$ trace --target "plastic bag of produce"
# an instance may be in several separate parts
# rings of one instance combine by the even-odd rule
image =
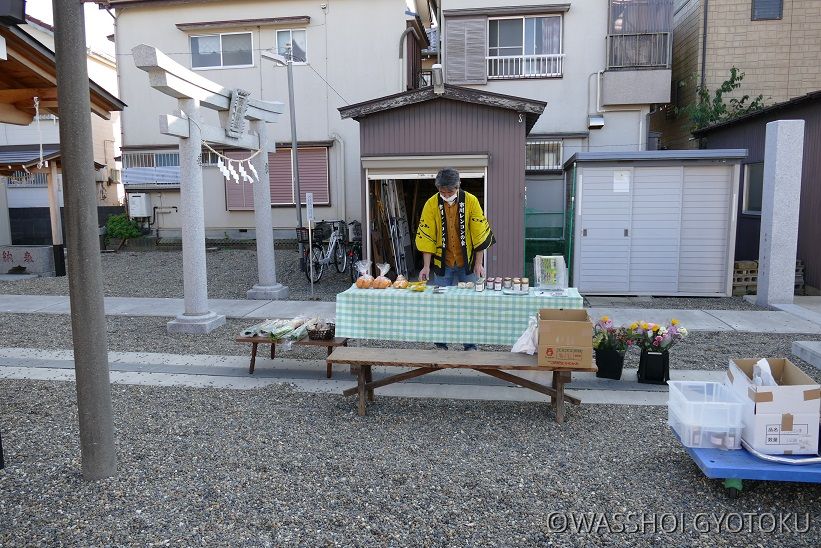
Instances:
[[[374,279],[369,273],[371,264],[371,261],[362,260],[355,263],[355,267],[359,273],[359,277],[356,281],[355,284],[357,288],[366,289],[371,288],[373,283]]]
[[[390,269],[390,265],[386,263],[377,264],[378,270],[379,268],[380,275],[374,279],[372,286],[375,289],[385,289],[391,287],[392,283],[390,279],[386,277],[386,275]]]

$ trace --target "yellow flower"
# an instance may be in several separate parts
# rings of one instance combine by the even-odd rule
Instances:
[[[675,326],[679,324],[680,322],[676,319],[672,319],[671,322],[672,325]]]
[[[602,322],[606,322],[609,321],[609,317],[607,316],[602,316],[601,319]]]
[[[637,322],[633,322],[630,326],[630,329],[633,330],[637,329],[638,325],[638,323]]]
[[[640,325],[643,330],[647,330],[649,328],[649,324],[648,326],[647,322],[642,321]]]

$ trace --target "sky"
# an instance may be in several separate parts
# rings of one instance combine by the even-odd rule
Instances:
[[[87,45],[95,50],[114,55],[114,44],[108,40],[107,36],[113,33],[113,18],[104,10],[100,10],[96,4],[84,4],[85,14]],[[26,10],[27,14],[40,20],[53,25],[52,0],[26,0]]]

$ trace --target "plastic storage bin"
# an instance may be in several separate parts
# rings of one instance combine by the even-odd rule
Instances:
[[[686,447],[706,448],[739,449],[743,427],[743,414],[744,402],[728,388],[719,383],[712,382],[670,381],[669,386],[668,423]]]

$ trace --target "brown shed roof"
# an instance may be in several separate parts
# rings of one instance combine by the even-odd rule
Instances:
[[[444,94],[436,94],[431,86],[387,96],[343,107],[338,109],[342,118],[352,118],[357,120],[374,113],[395,109],[410,105],[438,99],[444,99],[501,108],[518,112],[526,116],[526,127],[528,134],[547,106],[546,102],[507,95],[493,93],[464,87],[444,84]]]

